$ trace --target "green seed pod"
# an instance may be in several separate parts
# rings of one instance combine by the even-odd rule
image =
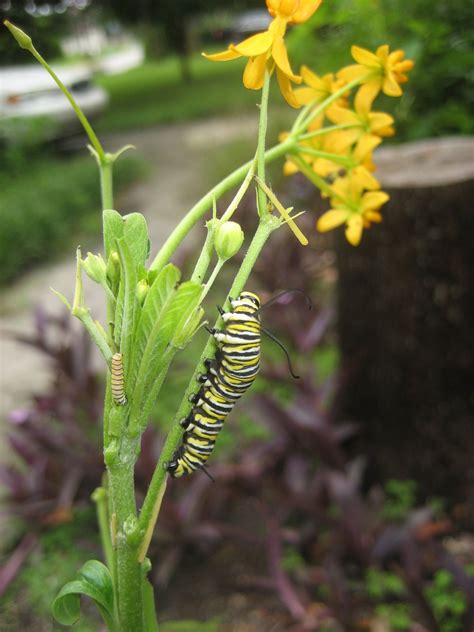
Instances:
[[[219,225],[216,232],[214,244],[215,244],[215,249],[220,260],[225,261],[235,255],[240,249],[244,240],[244,234],[239,224],[231,220]]]
[[[95,255],[88,251],[86,259],[82,261],[82,266],[86,273],[89,278],[101,285],[104,285],[106,282],[106,266],[104,261],[101,255]]]
[[[112,284],[113,285],[118,284],[120,277],[120,259],[118,254],[116,251],[112,251],[108,259],[106,269],[106,273],[107,277]]]
[[[21,48],[32,51],[33,46],[31,37],[26,34],[26,33],[16,26],[9,21],[5,19],[4,23],[11,33]]]
[[[137,284],[136,291],[136,295],[140,305],[143,305],[144,302],[149,289],[149,285],[145,279],[143,279]]]

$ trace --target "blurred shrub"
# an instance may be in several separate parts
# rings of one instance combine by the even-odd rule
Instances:
[[[409,57],[417,62],[404,91],[404,97],[395,104],[394,109],[397,122],[397,141],[450,134],[468,134],[474,132],[474,120],[471,115],[474,108],[474,75],[472,71],[474,60],[474,6],[461,0],[433,3],[429,0],[359,0],[356,4],[350,0],[340,0],[336,3],[326,2],[309,22],[291,33],[291,44],[296,60],[313,59],[312,67],[317,71],[335,70],[342,65],[353,63],[348,52],[353,43],[373,50],[382,43],[389,43],[392,49],[403,48]]]
[[[10,161],[6,171],[0,175],[0,207],[2,211],[0,238],[0,285],[12,280],[26,268],[40,262],[44,262],[77,241],[78,233],[97,231],[101,220],[99,184],[96,164],[90,157],[67,160],[56,158],[30,158],[27,151],[18,151],[10,149]],[[143,163],[135,158],[124,157],[117,162],[115,168],[115,180],[119,188],[137,179],[144,171]]]
[[[66,12],[61,14],[50,11],[48,15],[38,15],[34,16],[24,8],[28,5],[30,10],[33,3],[19,2],[2,2],[0,6],[0,22],[7,18],[18,25],[33,38],[36,47],[45,57],[50,59],[61,55],[60,41],[70,18]],[[3,36],[0,40],[0,57],[2,65],[13,64],[32,64],[32,59],[24,51],[20,51],[11,38]]]

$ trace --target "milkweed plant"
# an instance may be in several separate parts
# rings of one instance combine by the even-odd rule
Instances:
[[[68,99],[90,140],[89,148],[99,167],[103,218],[103,254],[82,256],[79,247],[73,301],[55,292],[81,322],[100,351],[108,371],[103,420],[104,483],[94,493],[105,563],[90,559],[79,571],[76,579],[63,586],[53,604],[53,614],[60,623],[72,626],[80,616],[80,596],[92,598],[110,631],[134,632],[158,630],[153,590],[147,576],[152,566],[147,554],[169,476],[168,466],[183,440],[182,420],[193,410],[190,397],[196,389],[196,378],[205,371],[205,359],[216,357],[216,338],[210,335],[176,413],[141,508],[137,507],[133,473],[140,451],[141,439],[175,354],[185,348],[200,326],[203,316],[202,303],[225,263],[245,245],[246,253],[222,305],[231,310],[229,298],[241,295],[260,253],[275,230],[290,229],[303,248],[309,242],[295,222],[299,214],[282,204],[266,179],[266,165],[284,157],[284,174],[303,173],[329,202],[329,208],[315,223],[320,232],[343,226],[348,243],[358,246],[365,228],[382,220],[381,208],[389,199],[374,176],[373,151],[384,139],[394,134],[392,116],[372,109],[379,93],[398,98],[413,64],[400,49],[392,52],[383,44],[374,53],[353,45],[354,64],[320,77],[306,65],[296,74],[291,66],[285,44],[286,28],[306,22],[317,10],[322,0],[265,0],[272,19],[268,29],[216,54],[203,55],[212,63],[228,62],[244,56],[247,60],[242,78],[245,88],[259,92],[259,123],[255,155],[217,184],[187,212],[156,253],[150,244],[145,217],[139,213],[121,214],[113,208],[113,165],[127,147],[115,153],[107,153],[71,94],[37,50],[29,36],[8,20],[4,23],[20,46],[30,52],[52,77]],[[285,101],[298,112],[290,130],[281,134],[277,145],[266,148],[269,86],[275,76]],[[208,232],[190,278],[182,279],[180,270],[170,260],[193,226],[204,221]],[[103,288],[107,309],[107,324],[100,324],[89,312],[83,290],[83,272]],[[245,238],[236,218],[240,203],[248,188],[256,187],[255,230]],[[237,191],[220,218],[216,213],[216,202],[231,189]],[[221,316],[213,328],[224,327]]]

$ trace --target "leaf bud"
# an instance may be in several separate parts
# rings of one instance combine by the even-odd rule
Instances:
[[[143,305],[144,302],[149,289],[149,285],[145,279],[143,279],[137,284],[136,289],[136,295],[140,305]]]
[[[100,254],[95,255],[88,251],[86,259],[82,261],[82,266],[86,273],[89,278],[101,285],[106,284],[106,267],[105,263]]]
[[[114,285],[119,282],[120,278],[120,259],[117,251],[113,251],[110,255],[107,262],[106,271],[107,277],[112,284]]]
[[[141,531],[138,524],[138,519],[131,513],[124,522],[123,526],[123,530],[128,545],[134,548],[140,544],[141,536]]]
[[[216,232],[214,244],[215,244],[215,249],[220,260],[225,261],[235,255],[241,248],[244,238],[244,234],[239,224],[232,221],[228,221],[219,225]]]

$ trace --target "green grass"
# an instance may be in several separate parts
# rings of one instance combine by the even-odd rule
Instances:
[[[214,63],[196,55],[190,62],[192,81],[186,81],[182,79],[179,61],[175,56],[158,61],[149,61],[140,67],[119,75],[101,77],[99,82],[110,94],[110,104],[108,109],[97,122],[98,131],[111,131],[145,127],[168,122],[185,121],[196,118],[226,113],[239,113],[244,109],[254,109],[259,99],[259,93],[245,89],[242,83],[243,61],[238,60],[231,63]]]
[[[101,222],[99,180],[96,163],[89,157],[84,157],[66,160],[52,157],[38,158],[29,160],[24,169],[20,167],[8,175],[2,174],[0,181],[0,207],[2,211],[2,229],[0,233],[0,284],[6,284],[14,279],[27,268],[46,261],[70,247],[78,244],[84,235],[99,234]],[[116,191],[135,180],[143,171],[143,164],[135,158],[125,157],[118,160],[115,166]]]

